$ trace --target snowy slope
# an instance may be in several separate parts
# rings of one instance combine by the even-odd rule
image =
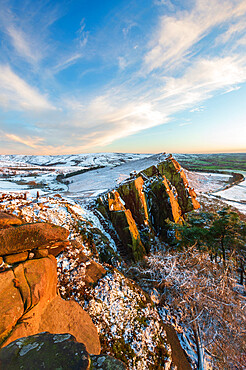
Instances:
[[[129,177],[131,172],[135,171],[138,172],[151,166],[156,164],[165,159],[169,155],[163,154],[157,154],[146,158],[140,159],[126,163],[116,167],[110,167],[102,168],[84,173],[73,177],[70,179],[69,190],[70,195],[74,194],[74,196],[79,197],[97,196],[99,194],[103,192],[116,187],[119,183],[123,181]]]
[[[0,155],[0,166],[14,166],[12,165],[25,166],[29,165],[36,166],[49,166],[64,167],[77,166],[81,167],[102,166],[112,166],[119,165],[126,162],[138,159],[143,158],[150,155],[146,154],[112,153],[88,153],[90,154],[66,155],[43,156],[39,156],[11,155]]]

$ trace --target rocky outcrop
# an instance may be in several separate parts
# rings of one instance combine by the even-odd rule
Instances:
[[[74,301],[64,301],[57,293],[57,265],[56,258],[49,252],[61,247],[65,248],[67,243],[58,241],[68,236],[68,231],[64,228],[44,223],[38,223],[0,229],[0,238],[1,242],[0,251],[3,256],[2,270],[0,274],[0,346],[4,347],[16,339],[46,331],[53,333],[70,333],[79,341],[84,343],[89,353],[96,355],[100,353],[100,343],[96,328],[88,314]],[[102,276],[105,270],[94,261],[90,261],[83,255],[86,262],[87,274],[85,279],[88,284],[92,284]]]
[[[0,230],[0,255],[2,256],[10,254],[13,254],[25,251],[29,251],[36,248],[42,248],[47,245],[51,242],[65,240],[68,236],[70,232],[62,227],[46,223],[37,223],[33,224],[27,224]]]
[[[196,199],[196,194],[193,189],[189,187],[188,181],[182,168],[178,162],[170,155],[166,160],[157,165],[157,168],[160,174],[166,177],[176,189],[177,193],[177,199],[179,204],[181,208],[182,214],[184,214],[200,207],[199,203]]]
[[[97,202],[97,209],[103,216],[111,222],[118,235],[118,236],[124,247],[127,254],[135,261],[140,260],[145,254],[149,252],[151,241],[156,235],[165,240],[169,231],[168,220],[177,223],[182,223],[186,212],[199,208],[200,206],[196,199],[196,195],[193,189],[190,188],[184,172],[176,160],[170,155],[165,161],[134,174],[115,190],[99,198]]]
[[[127,368],[122,362],[107,355],[94,355],[90,356],[83,343],[79,342],[71,335],[67,333],[61,334],[40,333],[40,334],[19,339],[13,342],[6,347],[0,350],[0,368],[7,370],[33,369],[35,363],[35,369],[37,370],[41,369],[82,370],[96,369],[105,370],[123,370]]]
[[[132,257],[136,261],[142,258],[146,253],[145,249],[142,243],[136,223],[131,213],[130,209],[126,209],[117,191],[114,191],[108,194],[108,203],[110,214],[110,218],[114,227],[122,242],[126,250]]]

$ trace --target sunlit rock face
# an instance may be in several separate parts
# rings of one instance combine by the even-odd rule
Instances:
[[[176,189],[177,193],[177,199],[180,206],[182,214],[184,214],[194,209],[198,209],[200,206],[199,202],[196,199],[196,194],[193,189],[189,187],[188,181],[183,170],[178,162],[170,155],[166,160],[160,163],[157,167],[161,175],[164,175],[171,183]]]
[[[2,212],[0,216],[0,315],[0,348],[4,347],[16,339],[46,331],[53,333],[65,333],[69,332],[74,335],[76,339],[84,344],[90,353],[98,355],[101,348],[97,330],[90,317],[75,301],[64,301],[57,293],[57,265],[56,258],[52,255],[57,248],[50,248],[61,240],[60,250],[70,241],[63,239],[68,237],[69,231],[63,227],[47,223],[22,224],[20,219]],[[85,280],[87,284],[95,283],[105,272],[104,268],[94,261],[88,261],[87,266]]]
[[[99,198],[97,203],[98,209],[104,217],[110,220],[127,252],[134,261],[140,260],[149,250],[150,241],[156,234],[166,240],[168,229],[168,220],[177,223],[182,223],[184,214],[200,207],[195,194],[194,189],[190,188],[184,172],[178,162],[170,156],[165,160],[154,166],[154,165],[138,173],[132,174],[130,179],[126,181],[115,190]]]

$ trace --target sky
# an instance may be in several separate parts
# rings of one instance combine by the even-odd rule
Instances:
[[[188,153],[246,152],[246,0],[240,0],[31,0],[0,0],[0,154],[72,154],[93,152]]]

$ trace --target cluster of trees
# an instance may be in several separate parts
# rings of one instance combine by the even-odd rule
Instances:
[[[172,225],[176,231],[174,243],[178,248],[185,249],[195,245],[198,250],[207,251],[210,255],[211,261],[220,262],[222,261],[225,269],[229,261],[234,260],[239,276],[240,285],[244,283],[245,279],[246,251],[246,223],[242,221],[237,213],[232,211],[230,207],[226,207],[216,213],[210,212],[204,212],[192,213],[188,216],[186,221],[181,225]]]

